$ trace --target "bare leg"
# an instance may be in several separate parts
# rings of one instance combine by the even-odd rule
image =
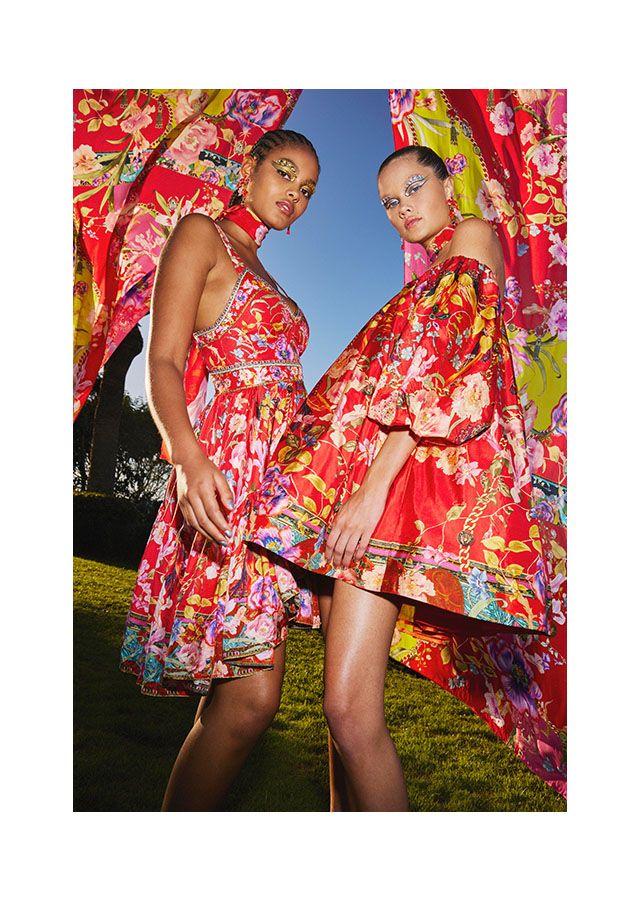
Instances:
[[[326,636],[325,661],[325,693],[324,706],[332,737],[345,770],[349,785],[358,811],[406,811],[408,807],[406,788],[400,762],[384,718],[384,682],[390,647],[398,610],[392,602],[377,595],[336,580]]]
[[[196,711],[194,719],[194,724],[197,723],[200,718],[206,707],[210,702],[213,694],[214,687],[212,686],[207,696],[204,696],[200,698]]]
[[[256,741],[272,721],[279,707],[284,670],[285,643],[276,648],[273,669],[229,681],[216,683],[206,702],[199,705],[195,722],[185,740],[174,765],[166,790],[162,807],[163,811],[210,811],[219,809],[231,785]]]
[[[329,781],[330,795],[330,812],[352,811],[356,809],[355,800],[349,786],[345,770],[330,733],[328,732]],[[330,617],[334,580],[327,578],[323,578],[323,589],[319,596],[319,604],[323,636],[326,636]]]

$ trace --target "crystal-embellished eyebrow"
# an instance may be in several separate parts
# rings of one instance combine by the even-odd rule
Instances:
[[[408,178],[405,184],[405,193],[408,188],[418,183],[423,184],[427,179],[427,175],[415,174]]]
[[[404,186],[404,195],[408,196],[409,189],[416,185],[420,186],[426,181],[428,176],[416,173],[408,178]],[[384,196],[380,201],[382,205],[386,207],[389,202],[397,201],[397,198],[388,196]]]
[[[289,174],[293,177],[296,177],[298,174],[298,169],[294,162],[286,158],[280,158],[282,159],[273,160],[272,163],[275,167],[279,167],[285,170]]]

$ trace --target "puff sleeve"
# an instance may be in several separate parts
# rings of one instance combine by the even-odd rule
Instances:
[[[496,381],[500,331],[497,287],[488,270],[477,261],[455,256],[439,267],[437,277],[417,282],[404,315],[390,332],[380,355],[381,367],[370,396],[367,415],[387,427],[407,426],[417,437],[459,444],[476,436],[490,426],[496,407]]]

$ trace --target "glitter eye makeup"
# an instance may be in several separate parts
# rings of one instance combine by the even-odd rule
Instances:
[[[276,160],[272,160],[272,164],[277,171],[281,174],[288,175],[292,180],[296,178],[298,174],[298,168],[291,160],[284,158]]]
[[[315,190],[315,184],[312,182],[305,182],[301,187],[301,192],[306,192],[305,195],[308,199],[314,194]]]
[[[405,196],[409,196],[412,192],[413,193],[422,186],[427,179],[427,176],[418,174],[415,174],[408,179],[405,185]]]
[[[408,178],[404,187],[404,196],[408,197],[417,191],[428,180],[428,176],[416,173]],[[398,205],[399,201],[395,198],[385,197],[380,201],[384,208],[388,210]]]
[[[299,175],[299,171],[296,165],[290,160],[285,157],[280,159],[270,161],[273,166],[280,175],[287,178],[291,181],[295,181]],[[300,190],[308,200],[314,194],[316,185],[313,181],[307,181],[302,184]]]

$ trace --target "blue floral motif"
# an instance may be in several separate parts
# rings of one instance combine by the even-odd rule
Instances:
[[[155,682],[159,682],[162,680],[164,665],[162,661],[155,655],[147,655],[144,661],[143,672],[142,676],[144,681]]]
[[[257,531],[254,537],[264,548],[277,554],[280,553],[286,549],[276,529],[265,529],[267,528]]]
[[[470,591],[470,597],[473,605],[489,599],[491,595],[491,591],[487,582],[487,573],[475,567],[472,569],[468,579],[468,583]]]
[[[142,657],[142,651],[139,638],[138,629],[133,627],[128,627],[125,632],[122,648],[122,660],[132,660],[136,661]]]

